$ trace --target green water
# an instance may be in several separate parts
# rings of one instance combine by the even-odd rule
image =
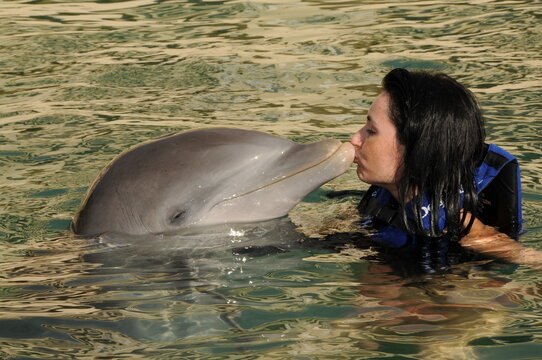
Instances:
[[[85,255],[96,252],[95,245],[69,238],[67,227],[89,185],[104,165],[125,148],[152,137],[198,127],[224,125],[266,131],[304,143],[332,136],[345,141],[360,127],[383,76],[394,67],[420,68],[447,72],[473,90],[481,102],[487,124],[488,141],[495,142],[518,157],[522,166],[526,246],[542,249],[542,175],[542,6],[539,1],[308,1],[57,1],[53,0],[11,1],[0,1],[0,295],[0,358],[28,359],[111,358],[306,359],[542,359],[542,322],[540,273],[530,269],[494,263],[467,263],[445,276],[408,278],[396,275],[387,265],[360,250],[349,249],[337,254],[318,248],[303,248],[262,257],[236,256],[222,252],[200,264],[128,266],[122,249],[107,261],[91,261]],[[333,226],[349,228],[348,214],[356,198],[330,199],[316,196],[301,204],[294,214],[309,228],[325,219],[339,218]],[[352,170],[324,187],[326,191],[364,189]],[[297,233],[285,231],[294,241]]]

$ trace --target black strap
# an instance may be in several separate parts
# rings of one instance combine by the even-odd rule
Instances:
[[[372,195],[378,190],[373,184],[368,190],[358,205],[358,210],[362,215],[371,216],[385,223],[402,230],[408,232],[402,217],[399,205],[395,199],[391,199],[388,204],[383,204]]]

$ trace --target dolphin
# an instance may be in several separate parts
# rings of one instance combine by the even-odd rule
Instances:
[[[101,173],[90,188],[78,212],[73,219],[71,228],[75,234],[89,237],[98,236],[105,233],[118,233],[136,235],[169,233],[192,227],[234,223],[259,222],[284,216],[312,190],[345,172],[353,162],[353,145],[334,139],[328,139],[308,144],[299,144],[280,137],[261,132],[234,128],[204,128],[173,134],[139,144],[118,155]]]

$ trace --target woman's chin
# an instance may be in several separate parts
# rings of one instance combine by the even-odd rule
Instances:
[[[358,169],[357,175],[360,181],[361,180],[362,182],[369,183],[367,180],[366,175],[365,177],[363,173],[359,171],[359,166]]]

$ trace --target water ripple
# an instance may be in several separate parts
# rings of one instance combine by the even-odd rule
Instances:
[[[361,126],[383,75],[396,66],[448,72],[474,90],[484,108],[489,141],[496,142],[520,158],[524,186],[525,244],[540,248],[542,199],[541,101],[542,71],[540,5],[535,0],[456,2],[429,0],[405,1],[190,1],[18,1],[0,2],[0,243],[0,284],[1,312],[0,357],[67,358],[79,357],[174,358],[370,358],[385,357],[459,359],[529,356],[540,353],[540,274],[525,268],[511,268],[501,264],[467,264],[444,278],[404,279],[371,257],[321,254],[303,250],[261,258],[238,259],[230,255],[191,262],[173,256],[162,264],[155,257],[139,267],[129,267],[129,255],[117,264],[101,252],[105,249],[63,235],[84,193],[101,168],[117,154],[135,143],[173,132],[205,126],[233,126],[266,131],[306,143],[329,136],[345,140]],[[320,201],[318,213],[305,206],[298,207],[299,218],[337,218],[337,206],[326,207]],[[362,188],[353,170],[327,186],[335,191]]]

